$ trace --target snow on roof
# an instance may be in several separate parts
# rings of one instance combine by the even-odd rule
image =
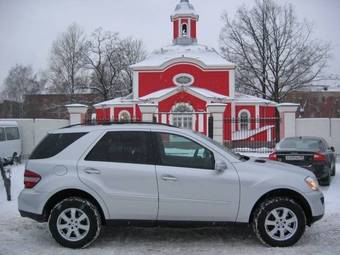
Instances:
[[[235,64],[227,61],[218,54],[214,49],[207,46],[196,44],[190,45],[172,45],[164,47],[159,50],[154,51],[147,59],[139,63],[130,66],[135,69],[152,68],[158,67],[159,68],[164,68],[173,61],[178,63],[178,60],[183,61],[190,61],[197,62],[201,65],[209,67],[214,67],[218,68],[221,67],[230,68],[234,68]]]
[[[226,96],[220,94],[203,88],[193,87],[189,87],[191,90],[199,94],[201,94],[201,95],[211,99],[231,99],[230,97]]]
[[[18,126],[17,122],[15,121],[1,120],[0,118],[0,126]]]
[[[179,88],[177,87],[171,87],[169,88],[163,89],[149,94],[144,96],[140,98],[140,100],[145,101],[149,100],[156,99],[160,98],[177,90]]]
[[[191,15],[198,16],[192,4],[187,0],[180,0],[182,1],[178,4],[177,5],[172,15],[172,16],[181,15]]]
[[[132,94],[130,94],[124,97],[120,97],[109,100],[95,104],[94,107],[103,107],[108,106],[120,104],[118,105],[130,105],[134,103],[135,102],[132,98]]]
[[[68,107],[89,107],[87,105],[81,104],[69,104],[64,106]]]
[[[260,133],[268,130],[275,127],[274,125],[269,125],[257,129],[251,130],[246,131],[248,132],[244,132],[244,130],[238,131],[233,132],[232,135],[232,140],[236,141],[237,140],[244,140],[249,138]]]
[[[236,92],[235,95],[235,102],[242,103],[262,103],[276,105],[277,103],[273,101],[272,101],[257,97],[248,95],[241,93]]]
[[[229,97],[222,95],[206,89],[192,86],[185,87],[179,86],[175,87],[172,87],[157,91],[140,98],[140,100],[145,101],[149,101],[154,99],[158,99],[163,97],[174,92],[178,92],[182,90],[188,92],[192,91],[193,92],[202,96],[209,99],[224,100],[230,99]]]

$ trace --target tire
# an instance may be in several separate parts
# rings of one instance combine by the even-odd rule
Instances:
[[[78,197],[72,197],[63,200],[52,209],[48,222],[50,232],[52,236],[57,242],[63,246],[74,249],[79,248],[84,248],[88,246],[93,242],[94,242],[99,235],[101,230],[101,219],[97,208],[92,203],[85,199]]]
[[[306,217],[302,207],[293,200],[287,197],[273,197],[275,198],[270,198],[261,203],[255,211],[252,226],[255,233],[259,240],[266,245],[274,247],[286,247],[294,245],[298,241],[299,241],[305,230],[306,222]],[[284,217],[283,213],[286,213],[286,217]]]
[[[331,177],[331,171],[329,171],[328,176],[324,178],[320,179],[320,185],[323,186],[328,186],[330,185]]]
[[[332,167],[332,172],[331,176],[335,176],[336,174],[336,163],[335,161],[333,168]]]

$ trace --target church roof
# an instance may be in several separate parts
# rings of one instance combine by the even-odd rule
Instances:
[[[178,4],[177,5],[172,15],[172,16],[181,15],[189,15],[198,16],[192,4],[188,2],[190,1],[188,0],[180,0],[182,1]]]
[[[218,54],[214,49],[204,45],[197,44],[187,45],[188,46],[180,45],[172,45],[164,47],[159,50],[154,51],[148,58],[141,62],[130,66],[134,69],[162,69],[173,62],[196,62],[200,65],[204,67],[217,68],[235,68],[235,64],[227,61]]]

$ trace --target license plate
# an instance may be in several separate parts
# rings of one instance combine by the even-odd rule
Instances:
[[[286,156],[286,160],[289,161],[299,161],[304,160],[304,156]]]

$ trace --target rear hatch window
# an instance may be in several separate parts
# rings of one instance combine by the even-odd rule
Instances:
[[[87,133],[64,133],[60,134],[48,134],[39,144],[34,150],[31,155],[29,159],[44,159],[52,157],[56,155]]]

